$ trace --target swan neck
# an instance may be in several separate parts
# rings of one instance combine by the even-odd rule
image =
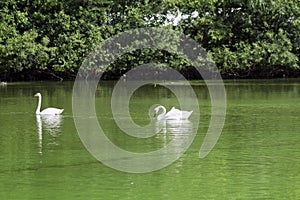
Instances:
[[[36,110],[36,114],[40,114],[41,102],[41,97],[39,94],[38,99],[38,105]]]
[[[163,106],[161,106],[161,107],[163,111],[162,115],[165,115],[166,113],[166,108]]]
[[[163,111],[159,116],[158,114],[157,119],[161,119],[165,116],[166,112],[166,108],[163,106],[159,106],[159,109],[162,109]]]

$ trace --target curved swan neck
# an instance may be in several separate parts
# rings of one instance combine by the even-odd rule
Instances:
[[[36,114],[40,114],[41,102],[41,100],[42,98],[40,94],[38,96],[38,105],[36,110]]]
[[[158,106],[158,110],[162,109],[164,111],[156,117],[158,118],[156,119],[161,119],[165,116],[166,112],[166,108],[163,106]]]

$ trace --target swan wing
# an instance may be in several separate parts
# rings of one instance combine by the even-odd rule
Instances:
[[[182,111],[179,111],[181,110],[174,108],[176,107],[172,107],[172,108],[165,116],[166,119],[181,119]]]
[[[170,111],[166,114],[166,116],[170,116],[181,115],[182,110],[181,112],[180,110],[175,108],[176,107],[172,107]]]
[[[194,111],[182,111],[182,119],[188,119],[192,113]]]
[[[40,114],[44,114],[57,115],[61,114],[64,110],[65,109],[51,108],[47,108],[43,110],[43,112],[42,110]]]
[[[178,109],[175,108],[175,107],[171,107],[173,108],[165,115],[166,119],[188,119],[192,113],[194,111],[182,111]]]

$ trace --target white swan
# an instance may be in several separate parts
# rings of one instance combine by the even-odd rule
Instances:
[[[64,110],[65,109],[51,108],[47,108],[42,111],[40,111],[42,99],[42,97],[40,93],[37,93],[33,96],[37,96],[39,98],[38,105],[36,111],[36,115],[47,115],[45,114],[50,115],[57,115],[61,114]]]
[[[158,120],[164,120],[162,119],[169,120],[169,119],[176,120],[185,120],[189,118],[193,111],[182,111],[173,107],[172,108],[167,114],[166,112],[166,108],[163,106],[160,105],[154,108],[155,113],[154,115],[157,119]],[[162,113],[158,115],[158,113],[162,108]]]

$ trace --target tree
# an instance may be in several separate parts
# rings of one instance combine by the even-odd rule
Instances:
[[[203,46],[209,50],[213,58],[221,70],[228,75],[235,77],[239,77],[244,75],[248,77],[253,73],[259,73],[265,76],[272,76],[278,72],[288,75],[289,69],[299,69],[299,17],[300,5],[299,1],[275,0],[235,1],[224,0],[222,1],[206,1],[205,5],[201,4],[185,4],[185,8],[190,14],[194,9],[200,14],[195,20],[191,17],[180,24],[181,29],[186,33],[190,35],[200,42]]]
[[[35,1],[21,0],[0,1],[0,78],[4,76],[13,79],[14,75],[19,74],[33,80],[37,74],[45,74],[49,77],[74,77],[84,59],[99,43],[112,36],[127,30],[145,27],[162,27],[168,29],[174,29],[187,35],[199,42],[210,54],[225,77],[292,76],[291,72],[299,71],[300,39],[300,2],[296,0],[252,0],[248,1],[234,0],[163,0],[156,1],[144,0],[119,0],[115,1],[109,0],[41,0]],[[181,57],[161,50],[146,49],[127,53],[109,67],[111,75],[118,75],[140,64],[155,61],[165,63],[188,74],[191,69],[189,63]],[[173,23],[174,16],[182,16],[178,24]]]

